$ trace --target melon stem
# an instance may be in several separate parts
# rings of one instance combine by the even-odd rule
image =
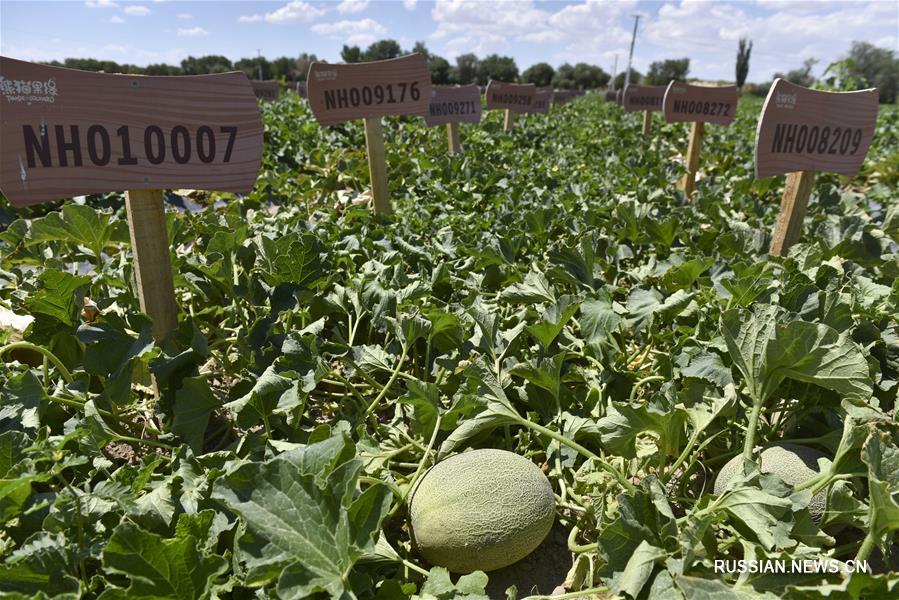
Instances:
[[[389,517],[393,517],[397,510],[405,503],[408,496],[418,480],[425,464],[428,460],[440,429],[441,416],[438,412],[433,432],[422,458],[406,488],[398,502],[388,514]]]
[[[608,587],[596,587],[563,594],[550,596],[543,595],[527,596],[521,600],[567,600],[591,596],[591,594],[604,594],[609,592]]]
[[[861,546],[855,558],[856,562],[865,561],[868,559],[877,542],[877,537],[872,528],[867,533]]]
[[[619,483],[626,489],[631,492],[636,492],[637,488],[621,473],[610,464],[596,454],[586,448],[554,431],[517,415],[514,419],[521,425],[543,434],[576,451],[585,457],[594,461],[603,469],[614,476]]]
[[[750,414],[749,421],[744,444],[743,455],[744,460],[751,460],[755,441],[755,436],[763,405],[763,402],[753,399],[753,406]]]
[[[0,356],[9,351],[17,349],[24,349],[36,352],[42,354],[45,360],[52,362],[57,368],[66,383],[71,384],[74,382],[74,378],[58,357],[49,350],[40,346],[24,341],[10,343],[4,346],[0,347]],[[47,383],[45,380],[44,384],[46,388]]]
[[[380,393],[364,412],[363,418],[366,418],[371,415],[378,406],[381,401],[398,378],[409,349],[409,344],[405,343],[402,347],[402,352],[390,377]]]

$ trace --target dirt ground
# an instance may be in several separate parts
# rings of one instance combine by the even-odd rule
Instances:
[[[548,595],[563,583],[572,564],[572,555],[567,546],[566,532],[557,522],[542,544],[530,554],[520,561],[507,567],[488,573],[489,582],[486,590],[491,599],[502,600],[506,598],[505,591],[510,585],[516,585],[518,592],[518,598],[539,594]]]

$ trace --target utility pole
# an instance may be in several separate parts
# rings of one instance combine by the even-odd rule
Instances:
[[[633,15],[635,19],[634,27],[633,31],[632,40],[630,46],[630,51],[628,60],[627,69],[625,76],[625,89],[629,84],[631,69],[631,65],[633,54],[635,41],[640,15]]]
[[[616,53],[614,58],[614,62],[612,78],[611,83],[611,91],[616,91],[615,88],[616,84],[617,70],[618,54]]]
[[[262,65],[261,54],[261,49],[257,49],[257,66],[258,80],[262,81],[263,77]]]

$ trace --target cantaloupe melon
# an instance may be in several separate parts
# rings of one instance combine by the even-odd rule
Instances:
[[[523,559],[542,542],[554,523],[554,498],[551,486],[545,475],[534,463],[512,452],[493,449],[482,449],[455,455],[435,465],[421,478],[412,493],[410,510],[413,538],[420,554],[433,565],[444,567],[455,573],[468,573],[476,570],[489,571],[504,567]]]
[[[773,473],[780,477],[784,482],[794,486],[802,483],[820,474],[819,459],[824,459],[824,468],[829,467],[830,459],[820,451],[804,446],[787,443],[778,443],[767,447],[760,453],[761,469],[762,473]],[[738,473],[742,463],[742,455],[738,455],[725,464],[715,480],[714,490],[715,494],[721,494],[731,479]],[[813,497],[809,506],[809,511],[816,520],[820,520],[826,506],[826,492],[822,490]]]

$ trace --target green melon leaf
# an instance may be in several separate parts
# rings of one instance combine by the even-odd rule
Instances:
[[[281,455],[264,463],[246,463],[230,475],[215,482],[213,497],[242,517],[248,530],[241,539],[239,558],[248,568],[246,584],[255,587],[277,581],[279,595],[286,597],[302,597],[321,592],[340,599],[348,590],[347,573],[363,554],[373,551],[386,501],[379,490],[360,497],[361,504],[352,509],[351,499],[362,464],[357,458],[354,444],[343,432],[325,440]]]
[[[210,598],[211,588],[215,579],[228,569],[227,561],[219,555],[202,555],[197,549],[198,541],[191,535],[170,539],[148,532],[125,520],[116,527],[111,538],[103,551],[103,564],[108,571],[126,576],[132,584],[126,589],[114,587],[106,590],[100,597],[104,600],[123,599],[153,599],[171,598],[189,600],[199,600]]]

